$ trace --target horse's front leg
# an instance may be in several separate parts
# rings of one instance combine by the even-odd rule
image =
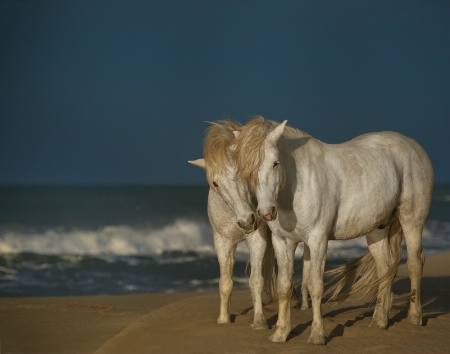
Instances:
[[[263,311],[262,302],[262,295],[264,284],[264,279],[262,273],[262,269],[265,251],[267,246],[267,240],[264,238],[258,230],[246,237],[249,245],[250,255],[251,272],[249,282],[253,299],[254,311],[254,318],[251,327],[255,329],[267,329],[268,325]]]
[[[292,281],[294,262],[294,253],[297,245],[289,240],[282,239],[273,234],[272,235],[272,241],[278,266],[277,286],[279,306],[278,317],[275,333],[269,338],[270,341],[275,342],[285,342],[291,330],[290,305],[293,290]]]
[[[220,290],[220,314],[217,322],[220,324],[229,323],[230,319],[229,308],[230,310],[230,299],[233,286],[233,282],[232,278],[234,263],[234,255],[237,245],[228,239],[222,237],[222,236],[214,232],[214,243],[219,263],[220,269],[219,292]]]
[[[311,333],[307,343],[311,344],[318,344],[322,345],[326,343],[324,333],[322,312],[321,311],[321,302],[323,294],[323,276],[325,265],[327,245],[327,237],[319,235],[316,237],[311,237],[309,240],[309,245],[311,257],[309,285],[309,290],[312,303],[313,317]]]

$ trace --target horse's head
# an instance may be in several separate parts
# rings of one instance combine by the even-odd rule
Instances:
[[[258,203],[257,212],[258,216],[268,222],[276,219],[277,215],[277,206],[276,201],[279,188],[284,180],[282,171],[279,167],[280,163],[277,143],[283,133],[287,120],[280,124],[276,122],[266,120],[260,116],[256,116],[245,125],[241,129],[239,134],[236,138],[236,143],[235,160],[237,164],[237,176],[241,179],[246,180],[252,193],[256,198]]]
[[[208,182],[211,189],[220,195],[223,200],[234,213],[236,217],[236,222],[241,229],[246,233],[250,233],[256,230],[257,226],[256,217],[254,211],[256,206],[256,202],[249,189],[246,180],[236,178],[236,170],[235,151],[236,149],[235,138],[239,133],[241,127],[230,121],[223,121],[212,124],[209,128],[204,145],[204,159],[200,159],[195,161],[189,161],[194,165],[205,168]]]
[[[258,216],[268,222],[275,220],[278,214],[277,203],[278,192],[283,179],[282,168],[277,143],[283,133],[287,121],[285,121],[269,132],[262,143],[261,148],[263,150],[257,172],[258,184],[255,189],[256,197],[258,202],[257,211]]]
[[[210,188],[216,192],[233,212],[236,217],[236,224],[247,234],[256,230],[257,226],[257,220],[254,212],[256,204],[255,200],[250,193],[246,181],[237,179],[235,175],[235,165],[228,166],[220,171],[212,174],[210,173],[208,165],[203,158],[193,161],[188,161],[193,165],[204,168],[208,171]]]

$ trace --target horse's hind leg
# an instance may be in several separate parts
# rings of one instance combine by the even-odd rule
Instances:
[[[302,273],[301,294],[301,298],[299,298],[295,308],[299,308],[302,310],[309,310],[309,293],[308,289],[310,270],[310,251],[308,246],[304,242],[304,250],[302,260]]]
[[[422,247],[422,235],[423,225],[418,226],[412,225],[401,220],[403,230],[407,249],[407,265],[409,273],[411,285],[410,300],[410,305],[408,315],[408,317],[411,323],[417,325],[422,325],[421,297],[421,281],[423,273],[423,267],[425,259]]]
[[[323,283],[323,279],[327,248],[328,244],[322,233],[317,233],[315,238],[311,236],[309,245],[311,258],[309,284],[309,291],[311,298],[313,317],[311,328],[311,333],[308,339],[308,344],[322,345],[326,344],[321,306],[324,286]]]
[[[387,274],[393,262],[392,261],[390,253],[388,236],[389,228],[384,229],[377,229],[366,235],[369,250],[375,262],[378,279]],[[387,284],[382,282],[378,287],[377,299],[372,321],[370,325],[371,327],[375,325],[383,329],[387,329],[389,314],[392,304],[391,283]],[[371,284],[367,284],[368,288]]]
[[[267,329],[268,325],[263,311],[262,302],[262,295],[264,284],[264,279],[262,273],[262,269],[265,251],[267,246],[267,240],[263,238],[263,237],[258,230],[247,237],[250,253],[250,258],[251,272],[249,282],[253,300],[254,310],[254,318],[251,327],[255,329]]]
[[[230,316],[229,312],[230,306],[230,300],[233,284],[232,276],[234,264],[234,255],[237,245],[230,240],[222,237],[218,234],[214,232],[214,243],[220,268],[220,278],[219,282],[220,296],[220,314],[217,322],[221,324],[230,322]]]

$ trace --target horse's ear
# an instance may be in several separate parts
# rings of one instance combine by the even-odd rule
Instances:
[[[275,128],[267,135],[267,139],[276,144],[283,132],[287,122],[287,120],[286,120],[281,123]]]
[[[206,169],[206,166],[205,161],[202,157],[201,159],[193,160],[188,161],[188,163],[192,164],[193,165],[201,168]]]

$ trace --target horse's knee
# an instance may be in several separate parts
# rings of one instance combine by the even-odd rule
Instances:
[[[264,283],[264,279],[260,274],[256,274],[252,273],[250,276],[249,280],[249,284],[251,288],[255,288],[258,289],[263,287]]]
[[[293,288],[291,284],[289,283],[280,283],[280,281],[277,285],[278,296],[279,300],[286,299],[290,299],[292,296]]]
[[[221,276],[219,281],[219,285],[220,291],[223,295],[229,294],[232,290],[233,284],[233,279],[232,281],[231,277],[225,276],[227,277]]]
[[[322,297],[324,290],[323,282],[319,282],[321,283],[314,283],[309,285],[311,286],[308,287],[311,298]]]

